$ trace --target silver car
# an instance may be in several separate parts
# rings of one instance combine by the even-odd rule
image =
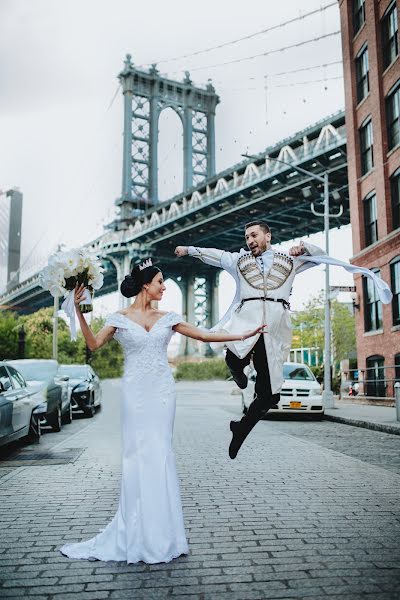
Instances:
[[[28,387],[25,380],[19,371],[5,361],[0,361],[0,446],[24,437],[29,441],[39,441],[41,434],[41,421],[46,404],[44,394]]]

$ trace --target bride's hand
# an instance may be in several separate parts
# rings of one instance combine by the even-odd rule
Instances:
[[[265,324],[259,327],[254,330],[244,332],[241,338],[241,340],[244,340],[254,336],[261,333],[267,333],[267,325]]]
[[[75,308],[79,308],[80,303],[83,301],[84,297],[85,288],[83,284],[78,285],[78,282],[75,287],[74,294],[74,302]]]

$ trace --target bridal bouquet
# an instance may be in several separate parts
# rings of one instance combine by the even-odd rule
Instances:
[[[48,265],[41,272],[39,278],[40,286],[49,291],[53,297],[64,295],[65,299],[61,307],[67,314],[70,318],[71,332],[71,338],[76,340],[76,332],[74,306],[74,291],[76,284],[83,284],[86,289],[85,297],[80,306],[81,313],[87,313],[93,311],[92,299],[94,292],[102,287],[103,283],[103,271],[100,260],[86,248],[79,248],[63,252],[58,252],[54,254],[49,258]]]

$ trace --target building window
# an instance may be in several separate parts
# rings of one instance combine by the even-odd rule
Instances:
[[[393,322],[393,326],[400,325],[400,257],[398,257],[390,264],[391,280],[391,288],[393,295],[392,308]]]
[[[400,353],[395,355],[395,382],[400,382]]]
[[[400,227],[400,169],[392,175],[391,180],[391,194],[392,216],[392,226],[393,230]]]
[[[382,304],[376,291],[373,281],[369,278],[364,277],[363,282],[364,311],[365,329],[366,332],[379,330],[382,329],[383,324],[382,317]],[[380,277],[380,270],[374,270],[375,274]]]
[[[370,119],[369,121],[360,128],[360,140],[361,162],[361,172],[363,176],[370,171],[373,167],[373,138],[372,123]]]
[[[380,397],[385,397],[386,393],[385,376],[384,361],[384,357],[378,355],[378,356],[367,357],[366,364],[365,391],[367,396]]]
[[[355,36],[365,22],[365,0],[353,0],[353,24],[354,34]]]
[[[398,82],[396,87],[388,96],[386,100],[386,116],[387,120],[388,142],[389,151],[400,143],[400,86]]]
[[[376,194],[373,192],[367,196],[364,200],[364,216],[365,238],[365,243],[367,247],[378,240],[378,230],[377,213],[376,198]]]
[[[384,68],[387,68],[395,59],[398,55],[399,50],[398,45],[398,26],[396,2],[394,2],[383,17],[382,24],[383,59]]]
[[[368,49],[366,46],[358,55],[356,58],[356,72],[357,94],[357,102],[361,102],[365,98],[369,92],[369,68],[368,53]]]

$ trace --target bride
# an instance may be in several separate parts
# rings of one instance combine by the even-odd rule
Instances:
[[[90,350],[98,349],[114,337],[124,347],[125,365],[122,383],[122,434],[123,446],[121,491],[117,513],[104,530],[88,541],[66,544],[59,551],[70,558],[115,561],[155,563],[167,562],[189,551],[185,534],[179,487],[172,444],[175,404],[174,380],[167,361],[167,347],[174,331],[202,342],[243,340],[263,332],[264,326],[241,334],[209,333],[183,321],[181,316],[173,312],[162,312],[151,307],[151,301],[160,301],[166,288],[161,271],[149,259],[134,268],[121,284],[121,293],[126,297],[136,297],[129,308],[109,315],[104,326],[96,335],[92,332],[79,308],[85,292],[83,285],[76,287],[74,299],[76,311],[84,337]]]

